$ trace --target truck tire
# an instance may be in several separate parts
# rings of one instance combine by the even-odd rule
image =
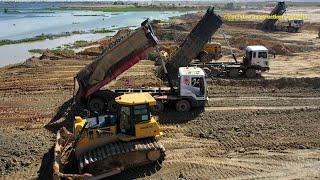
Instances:
[[[102,99],[98,98],[93,98],[89,100],[88,105],[89,110],[93,112],[102,112],[104,110],[105,106],[104,101]]]
[[[161,101],[157,101],[157,105],[151,107],[151,110],[154,112],[163,112],[164,110],[164,105]]]
[[[110,112],[114,113],[118,111],[119,107],[119,106],[116,102],[115,100],[110,100],[108,103],[107,107]]]
[[[209,68],[205,67],[206,68],[203,68],[204,73],[205,71],[205,77],[210,77],[211,75],[211,70]]]
[[[185,100],[179,100],[176,104],[175,106],[176,110],[176,111],[181,112],[187,112],[191,109],[191,105],[190,105],[189,101]]]
[[[201,51],[198,56],[198,59],[201,61],[199,62],[206,63],[211,61],[210,55],[205,51]]]
[[[234,78],[238,78],[239,76],[239,70],[234,68],[230,70],[229,73],[229,77]]]
[[[256,70],[252,68],[250,68],[246,70],[245,74],[247,78],[255,78],[256,76]]]

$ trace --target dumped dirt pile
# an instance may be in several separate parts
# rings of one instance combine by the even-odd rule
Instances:
[[[105,51],[109,50],[118,44],[123,39],[128,36],[133,31],[127,28],[126,29],[122,29],[117,32],[113,37],[100,40],[101,41],[98,41],[99,46],[95,47],[91,47],[87,48],[80,52],[78,54],[90,56],[97,56],[101,54],[103,50],[104,51]]]
[[[226,25],[228,25],[234,27],[238,27],[251,29],[255,29],[259,24],[258,22],[250,21],[241,21],[228,20],[224,21]]]
[[[246,35],[243,35],[237,36],[230,38],[230,42],[234,48],[235,47],[236,47],[242,50],[244,50],[247,46],[254,45],[262,45],[268,48],[271,53],[274,52],[277,54],[286,55],[292,55],[293,53],[285,44],[276,39],[261,35],[255,34],[250,34]]]
[[[250,87],[252,86],[273,87],[281,89],[281,88],[292,87],[306,87],[319,88],[320,86],[320,79],[319,77],[309,78],[310,77],[304,78],[293,78],[283,77],[285,78],[275,79],[257,79],[253,80],[243,79],[239,80],[229,79],[215,79],[209,84],[213,84],[227,86],[229,85],[246,86]]]
[[[320,29],[320,23],[315,23],[305,22],[302,28],[302,31],[305,30],[319,31]]]

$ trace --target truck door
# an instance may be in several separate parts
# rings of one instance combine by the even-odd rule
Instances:
[[[193,88],[193,93],[198,97],[204,97],[205,93],[204,81],[202,77],[192,77],[191,80],[191,85]]]
[[[243,58],[243,62],[245,66],[249,66],[251,63],[253,54],[252,51],[246,51],[246,54],[244,60]]]

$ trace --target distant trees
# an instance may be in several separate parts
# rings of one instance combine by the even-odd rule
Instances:
[[[115,1],[114,0],[113,5],[124,5],[126,4],[122,1]]]
[[[231,10],[235,9],[234,3],[230,2],[229,4],[228,2],[225,6],[225,9]]]

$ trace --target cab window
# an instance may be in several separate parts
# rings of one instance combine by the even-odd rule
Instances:
[[[258,58],[267,58],[267,52],[259,52],[258,54]]]
[[[131,129],[130,114],[130,107],[124,107],[126,106],[122,107],[121,106],[120,122],[120,127],[121,133],[125,133],[125,134],[129,133],[129,132]]]
[[[150,113],[147,105],[143,104],[145,105],[141,105],[135,106],[133,107],[133,111],[134,117],[136,122],[147,121],[150,119]]]
[[[256,56],[256,52],[253,52],[253,58],[257,57]]]

